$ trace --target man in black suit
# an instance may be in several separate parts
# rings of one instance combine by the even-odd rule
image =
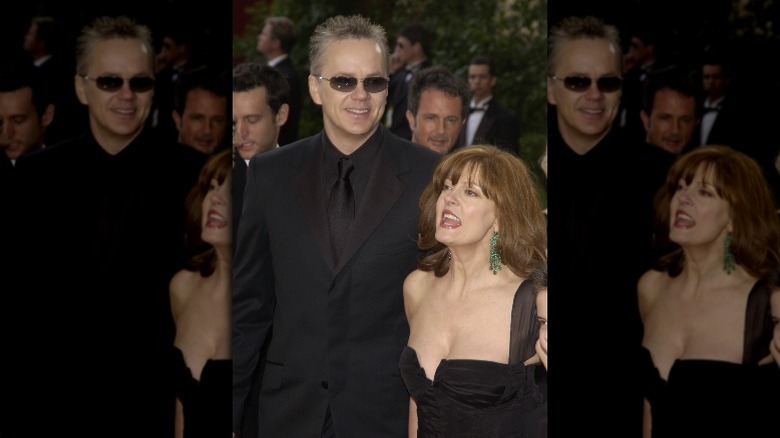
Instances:
[[[23,48],[29,56],[42,79],[41,84],[57,110],[57,116],[46,131],[45,141],[49,146],[85,132],[89,128],[85,122],[86,112],[76,99],[72,87],[74,66],[71,51],[67,50],[63,43],[70,40],[63,23],[58,20],[48,16],[36,16],[31,19],[29,28],[24,37]]]
[[[243,197],[247,167],[252,157],[279,147],[280,129],[287,123],[290,108],[289,104],[290,88],[284,76],[277,70],[270,66],[258,63],[244,63],[235,67],[232,74],[233,94],[232,104],[233,124],[234,170],[233,189],[233,243],[237,242],[237,235],[243,203]]]
[[[518,154],[518,141],[520,133],[517,117],[509,110],[501,106],[493,96],[492,91],[497,82],[497,73],[491,59],[485,56],[476,56],[470,63],[468,70],[468,82],[472,96],[470,104],[470,114],[462,131],[459,144],[463,145],[480,144],[492,144],[509,151]]]
[[[386,126],[396,135],[407,140],[411,140],[412,132],[406,114],[408,103],[408,95],[409,83],[416,72],[432,65],[428,57],[432,49],[434,34],[420,23],[411,23],[401,28],[398,33],[394,54],[403,63],[404,67],[393,74],[389,88],[388,103],[384,117]]]
[[[286,145],[299,139],[298,134],[302,103],[301,81],[297,70],[289,55],[294,45],[296,38],[296,31],[294,23],[288,17],[271,17],[266,20],[262,31],[258,36],[257,50],[265,55],[268,61],[268,65],[275,68],[285,76],[289,84],[290,91],[289,104],[289,114],[286,122],[282,127],[279,137],[279,145]]]
[[[36,321],[25,327],[23,336],[11,327],[2,327],[3,345],[19,367],[12,370],[13,381],[0,392],[14,402],[10,415],[9,436],[26,436],[35,423],[35,436],[84,435],[86,429],[111,435],[162,437],[173,434],[174,399],[172,378],[168,367],[174,331],[168,295],[168,283],[183,261],[184,201],[204,160],[203,155],[186,146],[160,141],[145,126],[152,104],[154,53],[149,29],[126,17],[100,17],[85,28],[79,41],[75,93],[88,110],[90,132],[19,158],[14,176],[19,196],[14,211],[16,241],[11,242],[19,261],[14,266],[15,278],[25,279],[14,284],[2,298],[14,300],[15,320]],[[47,422],[39,422],[40,413],[28,407],[40,403],[42,393],[68,399],[46,414]],[[62,378],[43,378],[54,366]]]
[[[548,178],[548,243],[550,282],[553,288],[564,292],[551,298],[549,306],[566,324],[550,333],[565,344],[553,352],[553,359],[566,365],[556,370],[556,388],[574,388],[581,393],[588,392],[591,402],[584,404],[572,399],[560,399],[555,405],[583,427],[606,437],[640,437],[642,430],[642,396],[636,358],[641,344],[642,331],[635,289],[640,276],[648,267],[652,257],[653,219],[653,196],[664,180],[673,156],[662,149],[626,137],[615,122],[620,106],[622,62],[618,29],[592,17],[567,17],[549,33],[547,94],[549,106],[548,149],[550,166]],[[592,354],[592,344],[581,341],[581,328],[586,326],[591,333],[610,333],[608,343],[611,357],[621,358],[620,365],[608,369],[598,360],[580,360]],[[594,315],[611,315],[605,319]],[[550,436],[558,436],[553,429]]]
[[[233,303],[234,345],[234,431],[238,432],[253,371],[269,328],[274,329],[267,354],[259,399],[260,435],[278,437],[321,436],[331,437],[406,436],[408,424],[408,395],[399,374],[398,361],[409,334],[404,312],[402,292],[403,279],[415,268],[418,252],[416,244],[419,196],[430,179],[439,155],[390,134],[380,123],[387,97],[388,50],[384,29],[360,16],[337,16],[318,26],[311,38],[309,92],[314,103],[323,107],[324,132],[252,158],[248,168],[244,207],[234,262]]]

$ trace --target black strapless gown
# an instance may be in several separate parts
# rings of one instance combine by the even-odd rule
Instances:
[[[674,362],[669,372],[668,379],[663,381],[648,349],[641,347],[641,361],[644,395],[652,405],[652,438],[687,437],[733,437],[780,436],[780,424],[777,420],[780,410],[780,367],[775,363],[759,366],[757,361],[769,354],[768,346],[772,328],[768,305],[768,294],[763,282],[758,282],[751,291],[746,314],[743,362],[739,363],[702,359],[679,359]]]
[[[173,347],[173,362],[176,379],[176,395],[182,402],[184,414],[184,438],[215,438],[224,437],[229,438],[232,434],[232,360],[208,360],[204,366],[199,381],[194,378],[183,357],[181,350]]]
[[[477,437],[481,438],[498,437],[546,437],[546,373],[541,365],[524,366],[522,358],[534,356],[533,347],[538,337],[535,303],[529,282],[524,282],[517,291],[512,313],[512,332],[509,365],[490,361],[465,359],[442,360],[435,371],[433,380],[428,379],[418,360],[416,351],[407,345],[403,350],[399,363],[401,374],[411,396],[417,404],[418,426],[418,437]]]

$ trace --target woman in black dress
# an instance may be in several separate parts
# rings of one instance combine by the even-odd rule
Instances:
[[[176,436],[188,438],[230,436],[232,414],[231,307],[231,220],[230,185],[232,170],[230,150],[225,150],[212,156],[203,167],[197,183],[187,198],[190,244],[201,248],[190,260],[188,266],[173,277],[170,284],[171,305],[176,328],[174,347],[174,363],[176,375],[177,407]]]
[[[769,349],[772,332],[769,298],[776,285],[777,270],[780,265],[780,224],[771,193],[758,165],[746,155],[725,147],[705,146],[678,158],[657,196],[658,223],[664,229],[657,235],[667,236],[671,242],[667,254],[660,258],[657,268],[644,273],[638,284],[639,304],[644,327],[642,356],[646,399],[645,435],[655,437],[778,435],[778,428],[774,418],[779,411],[777,392],[769,390],[780,369],[773,363]],[[762,393],[772,394],[765,403]]]
[[[542,405],[542,394],[535,382],[535,370],[542,367],[534,352],[539,331],[532,282],[526,280],[537,267],[545,263],[546,224],[529,171],[517,157],[491,146],[470,146],[445,156],[420,200],[419,245],[426,255],[404,283],[405,307],[410,327],[410,337],[400,359],[401,374],[411,395],[409,433],[410,437],[460,437],[527,436],[529,430],[535,430],[536,410]]]

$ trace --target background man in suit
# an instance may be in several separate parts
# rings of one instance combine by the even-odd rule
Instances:
[[[67,32],[61,21],[48,16],[35,16],[31,20],[28,30],[24,37],[23,47],[41,77],[41,83],[45,91],[58,111],[58,115],[49,126],[44,140],[47,144],[52,145],[85,132],[89,126],[85,123],[86,112],[77,100],[72,88],[73,73],[74,69],[72,52],[64,43],[71,40],[72,36]]]
[[[515,114],[501,106],[493,96],[492,91],[497,83],[497,73],[491,60],[485,56],[476,56],[470,63],[468,70],[468,82],[472,96],[470,104],[470,113],[465,127],[462,131],[460,144],[465,145],[488,143],[518,154],[518,140],[520,133],[518,122]]]
[[[233,232],[235,238],[239,227],[247,167],[252,157],[279,147],[280,129],[287,123],[289,112],[290,87],[285,77],[277,70],[272,67],[258,63],[245,63],[234,67],[232,80],[233,88],[232,110],[233,120],[234,174],[233,187]],[[238,242],[234,237],[233,242]]]
[[[286,122],[282,127],[279,137],[279,145],[285,145],[298,140],[299,123],[301,112],[302,103],[301,80],[293,62],[289,55],[296,40],[296,31],[294,23],[288,17],[271,17],[266,19],[264,27],[258,37],[257,50],[265,55],[268,61],[268,65],[277,69],[285,76],[289,84],[289,111]]]
[[[406,115],[412,130],[412,142],[425,146],[432,150],[441,154],[446,154],[455,146],[468,113],[469,92],[468,87],[462,80],[442,66],[435,66],[419,71],[410,83],[408,100],[409,106]]]
[[[16,160],[23,155],[41,149],[44,145],[44,138],[46,129],[53,120],[55,113],[54,105],[40,82],[41,77],[35,72],[32,66],[25,63],[12,63],[3,67],[0,72],[0,153],[8,159],[11,165],[15,164]]]
[[[207,66],[202,66],[183,73],[176,86],[176,94],[172,116],[179,134],[178,142],[194,148],[204,154],[209,155],[225,144],[227,129],[227,97],[229,85],[225,74]]]
[[[415,245],[419,196],[429,180],[439,155],[392,135],[380,125],[387,95],[388,51],[384,29],[360,16],[337,16],[318,26],[311,37],[309,91],[314,104],[322,106],[324,132],[252,158],[248,168],[245,200],[234,263],[233,304],[234,342],[234,432],[240,424],[251,377],[269,329],[273,326],[259,397],[260,435],[279,437],[318,436],[339,437],[406,436],[408,424],[408,395],[398,372],[398,360],[409,335],[403,307],[402,286],[405,276],[415,268],[418,252]]]
[[[419,23],[412,23],[402,27],[398,32],[394,53],[399,60],[399,64],[403,64],[403,68],[398,70],[392,77],[391,83],[389,88],[388,105],[385,116],[385,125],[396,135],[407,140],[411,139],[411,130],[406,115],[408,103],[408,85],[415,73],[420,70],[431,66],[429,56],[431,52],[435,34]]]
[[[697,91],[691,82],[680,73],[675,71],[652,73],[647,80],[642,110],[640,116],[646,132],[646,142],[666,150],[671,153],[678,155],[688,148],[699,122],[697,99]]]

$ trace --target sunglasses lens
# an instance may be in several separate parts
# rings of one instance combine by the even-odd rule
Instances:
[[[381,77],[369,77],[364,79],[363,83],[366,91],[372,93],[376,93],[381,92],[387,89],[388,85],[388,79]]]
[[[330,84],[333,89],[343,92],[350,92],[356,89],[358,82],[356,78],[341,76],[337,76],[330,79]]]
[[[621,88],[622,84],[622,79],[618,77],[603,77],[598,79],[597,83],[598,89],[602,92],[613,92],[617,91]]]
[[[149,77],[134,77],[129,80],[129,85],[131,90],[136,93],[145,92],[152,90],[155,82],[153,78]]]
[[[110,92],[114,92],[120,89],[124,83],[124,79],[120,77],[110,76],[102,76],[95,79],[96,85],[102,90]]]
[[[591,86],[592,81],[589,77],[579,76],[572,76],[564,78],[563,82],[566,88],[576,92],[582,92],[587,90]]]

